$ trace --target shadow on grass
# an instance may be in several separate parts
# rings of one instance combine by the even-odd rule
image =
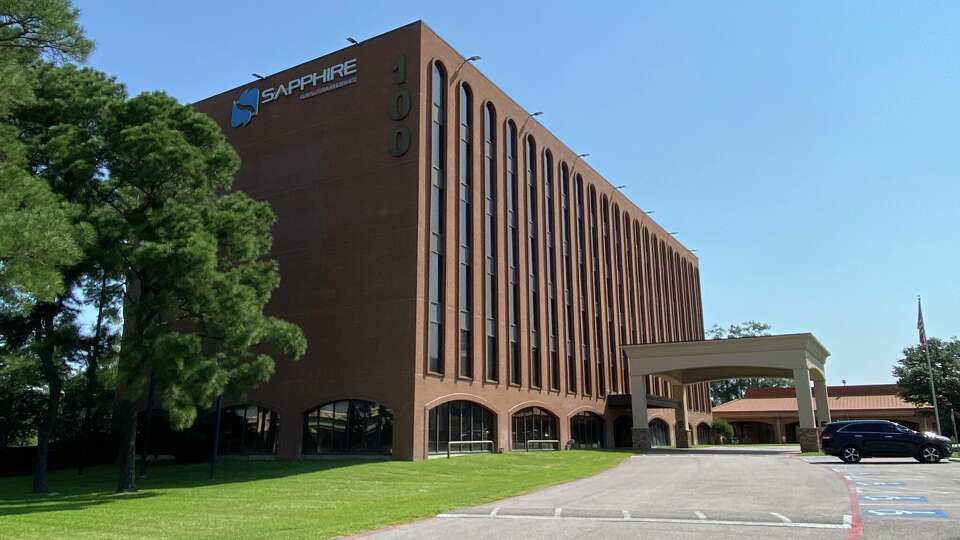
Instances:
[[[77,511],[125,500],[154,498],[159,495],[151,492],[137,492],[127,494],[105,493],[67,496],[48,496],[38,495],[10,500],[6,499],[0,500],[0,516],[48,512]]]
[[[209,464],[176,464],[155,463],[148,466],[147,477],[138,479],[138,491],[131,493],[115,493],[118,471],[116,466],[100,466],[89,468],[86,475],[80,477],[73,471],[51,471],[47,481],[56,495],[38,495],[30,493],[32,478],[28,476],[0,478],[0,516],[40,512],[75,511],[119,502],[174,495],[171,490],[196,488],[281,478],[367,464],[383,463],[385,460],[350,459],[249,461],[241,460],[225,460],[217,463],[215,479],[209,479]]]

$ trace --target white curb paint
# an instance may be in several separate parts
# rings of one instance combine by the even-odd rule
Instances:
[[[664,518],[636,518],[570,517],[506,515],[448,514],[438,514],[437,518],[499,519],[562,520],[595,521],[610,522],[691,524],[723,525],[730,526],[756,526],[821,529],[851,529],[851,523],[836,524],[830,523],[807,523],[795,522],[785,523],[781,521],[773,522],[753,521],[715,520],[703,520]]]

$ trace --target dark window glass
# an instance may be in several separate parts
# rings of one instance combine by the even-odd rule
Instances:
[[[341,400],[323,405],[306,413],[304,419],[303,454],[353,453],[362,454],[392,454],[392,442],[393,414],[388,408],[377,403],[364,400]]]
[[[604,257],[605,308],[609,366],[609,385],[612,393],[617,393],[619,376],[617,366],[619,356],[616,347],[616,337],[613,313],[615,298],[613,287],[613,268],[611,254],[611,241],[610,212],[609,203],[605,195],[602,199],[602,242]]]
[[[453,441],[476,441],[469,444],[457,444],[449,447],[451,453],[493,452],[496,446],[496,422],[495,415],[484,407],[472,402],[459,400],[444,403],[430,410],[428,424],[428,453],[447,453],[449,443]]]
[[[277,452],[277,438],[279,427],[278,416],[276,412],[266,408],[253,405],[239,405],[222,408],[219,449],[220,454],[247,454],[264,453],[271,454]]]
[[[471,98],[469,89],[465,85],[461,85],[459,95],[459,154],[458,158],[459,194],[459,317],[459,347],[458,376],[473,378],[472,335],[472,256],[471,241],[473,232],[472,213],[472,135]]]
[[[581,348],[583,393],[589,396],[592,392],[592,384],[590,358],[590,340],[587,305],[587,286],[586,279],[587,273],[586,262],[585,203],[582,177],[578,174],[575,181],[576,197],[575,203],[576,207],[577,233],[578,237],[577,255],[579,291],[578,295],[580,311],[579,324],[579,333],[581,337]]]
[[[546,262],[545,266],[546,274],[547,301],[550,312],[548,318],[549,376],[549,383],[550,389],[560,391],[559,360],[557,346],[557,336],[558,310],[556,294],[556,266],[555,259],[557,254],[554,221],[555,213],[553,205],[554,201],[553,167],[552,154],[548,151],[544,153],[543,169],[542,173],[544,184],[543,194],[544,204]]]
[[[497,258],[497,213],[495,115],[492,106],[488,103],[484,109],[484,222],[484,262],[485,282],[484,286],[485,312],[485,375],[488,380],[499,381],[498,364],[497,315],[497,280],[496,276]]]
[[[512,417],[512,438],[514,450],[522,450],[559,449],[559,432],[556,418],[544,409],[537,407],[530,407],[517,412]]]
[[[597,352],[596,362],[597,394],[601,397],[606,394],[606,382],[604,360],[604,345],[602,323],[603,306],[601,306],[601,282],[599,270],[599,226],[597,210],[596,190],[591,186],[589,190],[589,214],[591,260],[591,272],[593,283],[594,326]]]
[[[539,289],[539,265],[538,212],[536,156],[536,147],[532,138],[526,138],[525,155],[527,189],[528,277],[528,302],[530,353],[530,386],[536,388],[541,387],[541,364],[539,342],[540,314]]]
[[[560,203],[563,265],[562,263],[563,306],[567,379],[567,391],[576,392],[577,388],[575,351],[571,286],[572,264],[570,249],[571,236],[569,214],[569,172],[565,163],[560,166],[560,184],[561,188]]]
[[[604,422],[602,417],[593,413],[586,412],[582,412],[571,417],[571,438],[574,442],[575,448],[602,448],[604,439]]]
[[[443,346],[443,305],[444,301],[443,270],[444,222],[443,216],[444,178],[445,150],[444,146],[445,74],[442,66],[435,62],[432,69],[431,159],[430,228],[429,294],[428,359],[428,370],[435,373],[443,373],[443,360],[442,356]]]
[[[519,255],[519,242],[517,217],[518,211],[518,186],[516,170],[517,151],[516,146],[516,128],[512,122],[508,122],[506,138],[506,169],[507,199],[507,246],[508,268],[508,286],[507,291],[509,334],[509,376],[510,383],[519,385],[521,381],[521,372],[518,329],[519,315],[519,285],[518,281]]]

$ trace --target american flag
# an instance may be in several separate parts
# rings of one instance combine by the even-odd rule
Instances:
[[[925,330],[920,299],[918,296],[918,316],[917,327],[919,332],[919,336],[920,344],[925,347],[926,345],[926,341]]]

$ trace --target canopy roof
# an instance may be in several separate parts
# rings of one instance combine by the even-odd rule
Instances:
[[[621,347],[630,360],[630,374],[643,375],[655,374],[682,384],[688,384],[721,379],[745,377],[773,377],[794,378],[796,369],[807,369],[813,381],[825,381],[824,364],[829,353],[811,333],[802,333],[728,339],[629,345]]]

